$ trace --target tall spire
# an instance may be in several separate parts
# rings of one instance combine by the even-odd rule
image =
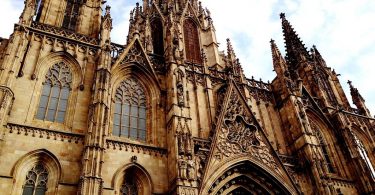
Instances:
[[[282,21],[282,26],[286,48],[286,59],[288,64],[293,68],[297,66],[299,62],[305,61],[305,60],[309,59],[310,56],[305,46],[289,22],[285,17],[285,13],[280,13],[280,17]]]
[[[348,83],[350,88],[350,92],[352,97],[353,104],[354,103],[358,109],[360,113],[366,116],[371,117],[371,115],[365,104],[365,100],[364,99],[359,92],[357,88],[356,88],[352,85],[352,81],[349,80]]]

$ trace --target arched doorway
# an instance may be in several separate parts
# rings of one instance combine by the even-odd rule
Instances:
[[[208,191],[208,194],[222,195],[226,194],[237,195],[266,194],[291,194],[280,181],[279,181],[269,173],[252,163],[248,161],[244,161],[238,163],[231,166],[224,172],[213,182]]]
[[[135,163],[132,163],[118,170],[114,176],[113,180],[113,184],[115,189],[115,194],[124,195],[147,195],[152,194],[152,190],[153,192],[151,177],[143,167]]]

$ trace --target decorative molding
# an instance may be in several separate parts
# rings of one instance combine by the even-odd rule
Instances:
[[[22,135],[36,137],[50,139],[70,142],[78,144],[78,143],[82,143],[83,145],[84,140],[84,136],[83,134],[79,134],[67,132],[63,132],[54,130],[44,129],[33,127],[14,124],[8,123],[5,128],[9,129],[9,133],[15,133],[19,135]]]
[[[99,44],[99,40],[95,38],[90,37],[80,34],[67,30],[65,30],[61,28],[56,27],[45,24],[34,22],[33,22],[31,26],[32,29],[49,33],[62,37],[66,38],[75,40],[81,42],[86,43],[92,45],[97,45]]]
[[[165,157],[163,156],[167,156],[167,149],[161,148],[156,147],[152,146],[143,145],[116,140],[111,139],[107,139],[106,142],[106,147],[107,149],[118,150],[122,150],[131,152],[136,153],[134,152],[140,153],[158,156]]]

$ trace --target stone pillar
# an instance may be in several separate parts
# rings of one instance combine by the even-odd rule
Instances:
[[[95,195],[102,194],[103,183],[102,174],[102,165],[104,162],[104,156],[106,138],[108,134],[109,114],[109,110],[111,102],[110,91],[110,83],[111,75],[110,71],[111,65],[111,58],[110,51],[111,53],[110,40],[110,32],[112,28],[112,20],[110,14],[110,7],[107,7],[105,17],[104,15],[101,31],[101,46],[100,55],[94,81],[93,88],[94,92],[93,93],[91,105],[90,105],[88,130],[86,134],[84,152],[83,152],[81,181],[80,194],[85,195]]]

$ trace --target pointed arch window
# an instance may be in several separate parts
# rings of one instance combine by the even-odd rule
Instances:
[[[195,23],[190,19],[186,19],[184,23],[184,35],[185,49],[186,59],[189,63],[190,62],[198,64],[201,64],[202,60],[201,59],[201,55],[200,51],[199,40],[198,29]]]
[[[330,158],[328,146],[322,134],[320,129],[319,128],[316,124],[312,123],[312,127],[314,131],[315,136],[317,137],[321,151],[323,155],[324,160],[327,168],[330,173],[335,173],[335,170],[332,162]]]
[[[328,149],[327,145],[324,139],[322,134],[321,134],[320,130],[317,130],[316,133],[316,135],[318,139],[321,149],[322,149],[323,157],[326,163],[327,168],[330,173],[334,173],[335,171],[333,165],[329,156]]]
[[[155,54],[162,56],[164,55],[164,49],[163,32],[163,26],[161,21],[160,18],[155,18],[151,23],[152,41],[154,53]]]
[[[43,0],[37,0],[36,3],[35,14],[34,21],[39,22],[41,16],[43,5]]]
[[[367,152],[361,140],[353,133],[354,139],[361,157],[365,162],[367,167],[369,168],[371,176],[372,176],[373,180],[375,180],[375,170],[367,154]]]
[[[121,195],[138,195],[138,191],[136,179],[135,174],[132,170],[128,170],[124,176],[124,181],[121,187],[121,191],[120,189]]]
[[[26,180],[23,186],[23,191],[22,195],[45,195],[46,191],[47,191],[48,173],[47,169],[40,163],[35,166],[29,171],[28,172],[26,176]]]
[[[47,73],[45,78],[45,82],[43,83],[43,87],[36,118],[41,120],[45,120],[55,122],[63,123],[65,119],[65,114],[67,109],[68,99],[70,94],[72,82],[72,77],[70,69],[63,61],[52,66]]]
[[[74,31],[76,28],[76,27],[78,20],[80,9],[83,3],[85,3],[85,0],[67,0],[66,8],[65,9],[63,22],[62,27],[66,29]]]
[[[121,83],[116,91],[115,96],[114,117],[112,134],[116,136],[125,137],[136,140],[142,141],[146,141],[146,117],[147,111],[146,104],[146,95],[143,87],[138,81],[133,78],[129,78]]]

